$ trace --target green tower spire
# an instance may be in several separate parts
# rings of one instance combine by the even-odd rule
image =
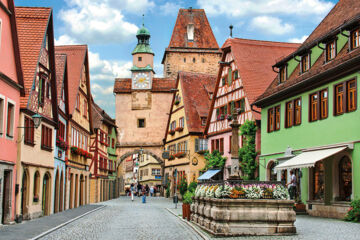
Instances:
[[[149,53],[154,55],[149,43],[150,36],[151,36],[149,31],[144,25],[144,15],[143,13],[142,26],[137,32],[136,36],[138,40],[138,43],[134,50],[132,51],[132,55],[136,54],[137,53]]]

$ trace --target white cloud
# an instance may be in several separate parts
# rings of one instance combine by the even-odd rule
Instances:
[[[293,38],[289,39],[289,42],[294,43],[303,43],[308,37],[308,35],[305,35],[300,38]]]
[[[78,42],[91,44],[92,43],[102,44],[111,43],[121,43],[129,40],[133,40],[138,28],[135,24],[128,22],[125,18],[121,10],[109,5],[107,1],[102,2],[97,0],[93,1],[85,0],[76,0],[67,3],[70,8],[60,10],[59,18],[64,22],[67,36],[74,39]]]
[[[113,87],[112,86],[104,88],[104,87],[99,85],[95,83],[91,85],[91,89],[92,93],[100,93],[104,95],[111,94],[112,94],[113,90]]]
[[[286,23],[283,23],[281,19],[273,17],[265,16],[260,16],[253,18],[250,25],[251,28],[258,30],[264,33],[277,35],[281,35],[286,34],[293,31],[294,30],[294,26],[290,24]]]
[[[78,42],[73,38],[66,34],[63,35],[62,35],[57,39],[55,39],[55,45],[71,45],[78,44]]]
[[[167,2],[163,5],[159,6],[161,14],[166,15],[177,15],[178,12],[181,7],[182,9],[183,2],[177,3],[169,2]]]
[[[271,14],[304,15],[323,15],[327,13],[335,4],[328,0],[241,0],[243,1],[235,0],[197,0],[197,4],[198,4],[200,8],[204,8],[207,14],[212,15],[226,15],[229,17],[235,17],[257,15]]]
[[[151,1],[147,0],[100,0],[96,0],[94,1],[103,2],[108,2],[109,5],[115,8],[123,9],[128,12],[135,14],[139,14],[138,15],[146,13],[147,11],[152,9],[155,7],[155,3]]]

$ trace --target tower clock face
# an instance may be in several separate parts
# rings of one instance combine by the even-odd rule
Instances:
[[[133,80],[133,88],[136,89],[149,89],[150,87],[150,73],[147,73],[141,72],[139,73],[134,73]]]

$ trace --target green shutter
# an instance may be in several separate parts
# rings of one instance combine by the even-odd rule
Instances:
[[[226,85],[225,84],[225,78],[222,78],[222,86]]]
[[[235,109],[235,103],[233,100],[230,104],[231,108],[231,114],[233,114]]]
[[[218,117],[220,113],[220,111],[218,107],[216,110],[216,117]]]
[[[227,109],[228,111],[227,106],[226,104],[224,107],[224,115],[225,115],[228,113]]]
[[[228,73],[228,81],[229,87],[232,83],[232,70],[233,69],[229,68]]]

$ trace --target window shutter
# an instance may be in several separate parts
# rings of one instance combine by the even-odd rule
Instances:
[[[230,86],[232,83],[232,70],[233,69],[229,68],[228,73],[228,85]]]
[[[199,140],[197,137],[195,140],[195,152],[198,152],[199,150]]]

